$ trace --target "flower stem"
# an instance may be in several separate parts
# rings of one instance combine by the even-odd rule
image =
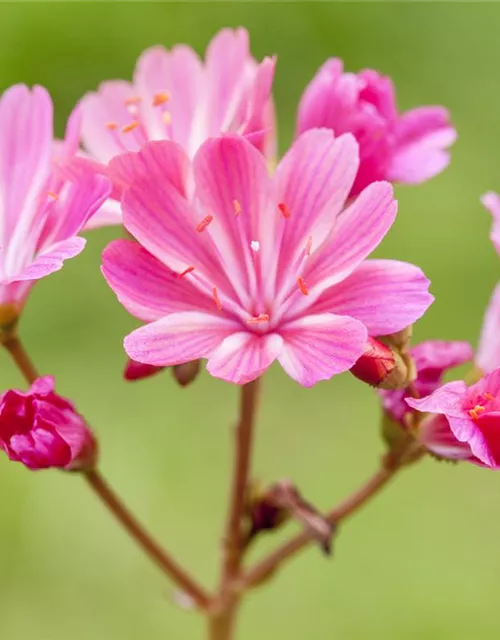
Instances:
[[[144,552],[184,591],[196,604],[200,609],[206,609],[210,602],[210,597],[187,573],[148,533],[128,510],[106,482],[97,470],[83,472],[90,487]],[[38,376],[38,372],[31,361],[20,340],[16,335],[10,335],[1,341],[28,383],[32,383]]]
[[[204,609],[208,606],[210,600],[209,596],[177,563],[173,558],[169,556],[135,519],[112,490],[97,470],[85,472],[85,477],[90,487],[135,541],[143,550],[173,581],[186,594],[193,599],[199,608]]]
[[[240,568],[243,549],[241,525],[243,516],[251,463],[252,443],[259,385],[259,381],[255,380],[243,386],[241,390],[240,416],[235,435],[235,443],[234,466],[229,509],[224,538],[224,551],[221,584],[221,589],[238,574]]]
[[[389,482],[403,466],[403,461],[412,443],[408,440],[400,449],[385,456],[381,468],[359,488],[342,502],[327,513],[326,517],[332,525],[336,525],[357,511],[378,494]],[[247,571],[242,577],[239,587],[242,590],[259,585],[272,575],[286,561],[292,558],[295,554],[309,545],[313,541],[308,533],[302,532],[280,546]]]

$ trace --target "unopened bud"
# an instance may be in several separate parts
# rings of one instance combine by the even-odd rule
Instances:
[[[200,360],[192,360],[194,361],[172,366],[172,372],[175,379],[183,388],[188,385],[195,380],[199,373],[200,369]]]
[[[411,325],[398,332],[384,336],[381,336],[377,339],[398,351],[400,354],[405,353],[408,351],[410,343],[413,333],[413,325]]]
[[[378,340],[372,338],[368,338],[364,353],[350,370],[353,375],[359,379],[375,387],[385,389],[395,389],[405,387],[408,383],[413,371],[411,364],[411,358],[402,356],[399,352]]]
[[[132,359],[129,359],[125,367],[124,372],[124,376],[125,380],[130,381],[134,381],[150,377],[162,371],[164,367],[141,363],[136,361]]]

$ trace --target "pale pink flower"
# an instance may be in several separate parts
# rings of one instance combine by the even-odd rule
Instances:
[[[45,88],[35,86],[31,92],[25,85],[16,85],[7,90],[0,99],[0,304],[13,303],[18,307],[22,306],[31,287],[35,281],[61,268],[65,260],[79,254],[85,246],[85,240],[77,235],[109,195],[110,187],[107,178],[83,171],[74,182],[63,179],[56,166],[75,154],[78,147],[80,111],[76,109],[69,119],[64,142],[54,142],[52,102]]]
[[[493,192],[488,192],[481,197],[481,201],[482,203],[492,216],[493,222],[490,234],[490,238],[498,254],[500,255],[500,196]]]
[[[418,428],[418,440],[439,457],[467,460],[483,466],[494,468],[500,468],[500,369],[496,369],[471,387],[467,387],[464,381],[451,382],[437,389],[430,395],[422,399],[406,398],[407,404],[418,411],[433,414],[425,419]]]
[[[209,43],[203,63],[193,49],[184,45],[177,45],[170,50],[158,45],[144,51],[138,60],[132,82],[117,80],[102,83],[97,92],[87,94],[82,101],[84,117],[82,138],[85,149],[94,160],[105,165],[114,157],[126,151],[138,151],[145,142],[153,140],[172,140],[180,144],[189,156],[193,156],[204,141],[223,132],[234,132],[245,136],[273,162],[276,154],[276,136],[273,104],[271,94],[275,63],[275,58],[265,58],[259,65],[250,54],[248,32],[243,28],[221,30]],[[119,211],[115,209],[115,222],[120,222]],[[105,172],[105,167],[94,164],[95,169]],[[111,214],[107,222],[114,221]]]
[[[349,369],[363,352],[368,335],[393,334],[420,318],[434,298],[428,293],[429,282],[417,266],[389,260],[364,260],[385,236],[397,213],[390,183],[373,183],[347,209],[343,210],[358,167],[357,143],[350,134],[334,140],[331,130],[313,130],[300,137],[279,164],[273,177],[269,177],[264,156],[241,136],[228,135],[205,142],[195,157],[193,167],[180,146],[170,142],[149,143],[137,154],[125,154],[111,162],[113,171],[127,175],[130,186],[123,196],[124,227],[139,241],[116,240],[104,251],[103,274],[123,305],[137,318],[150,323],[125,338],[125,349],[131,358],[151,365],[166,366],[206,358],[210,374],[241,385],[260,376],[276,359],[290,376],[306,387]],[[185,180],[193,174],[196,190],[193,202],[187,195]]]
[[[16,390],[9,390],[0,397],[0,446],[11,460],[20,462],[30,469],[35,470],[54,467],[69,470],[77,470],[91,468],[95,461],[97,453],[96,442],[83,417],[78,413],[70,401],[56,394],[54,390],[54,379],[48,375],[36,380],[26,393]]]
[[[475,363],[483,373],[489,373],[500,366],[500,283],[494,290],[484,316],[483,326],[481,332],[479,343],[475,357]]]
[[[414,362],[417,373],[417,377],[413,383],[413,392],[417,392],[421,396],[427,396],[438,388],[441,384],[443,375],[450,369],[470,361],[473,357],[473,349],[467,342],[455,341],[446,342],[430,340],[417,345],[410,350],[410,354]],[[405,416],[409,409],[405,401],[411,395],[407,389],[389,390],[381,389],[377,391],[382,401],[383,408],[393,419],[402,424]]]
[[[355,195],[371,182],[379,180],[412,184],[420,183],[438,174],[449,164],[450,156],[446,149],[453,143],[456,137],[455,129],[450,124],[448,112],[445,108],[437,106],[424,106],[402,113],[398,112],[392,79],[368,68],[356,74],[344,72],[341,59],[329,59],[324,63],[306,89],[301,99],[298,112],[297,127],[298,134],[315,127],[329,127],[338,135],[349,132],[355,136],[360,146],[360,167],[350,195]]]

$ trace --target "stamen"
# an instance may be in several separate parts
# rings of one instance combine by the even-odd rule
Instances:
[[[289,219],[291,217],[291,213],[289,208],[284,202],[280,202],[279,204],[278,202],[278,208],[285,219]]]
[[[208,215],[197,225],[196,230],[199,233],[203,232],[206,227],[211,223],[213,219],[213,215]]]
[[[48,190],[47,194],[49,197],[56,201],[60,200],[59,199],[59,196],[55,192],[49,191]]]
[[[474,420],[478,420],[479,416],[479,414],[485,411],[485,408],[481,405],[476,405],[473,409],[469,410],[469,414]]]
[[[308,256],[310,256],[312,247],[312,236],[309,236],[306,243],[305,250],[305,254]]]
[[[247,324],[258,324],[265,323],[269,322],[270,317],[269,314],[266,314],[262,313],[257,316],[249,318],[247,321]]]
[[[159,92],[154,95],[152,103],[152,106],[155,107],[159,106],[169,101],[170,99],[170,94],[167,92]]]
[[[112,121],[105,123],[105,126],[108,130],[113,131],[117,129],[118,129],[118,125],[116,122]]]
[[[125,99],[124,104],[125,102],[125,106],[136,105],[140,103],[141,101],[141,97],[137,95],[136,96],[132,96]]]
[[[486,399],[492,401],[496,400],[496,399],[493,395],[488,392],[487,392],[483,394]]]
[[[162,120],[166,125],[170,125],[172,120],[171,115],[168,111],[164,111],[161,116]]]
[[[139,121],[135,120],[130,123],[122,127],[121,130],[122,133],[127,133],[131,132],[136,129],[139,125]]]
[[[196,269],[195,268],[194,266],[190,266],[185,269],[185,270],[178,274],[179,277],[183,277],[192,272]]]
[[[297,280],[299,289],[302,294],[307,296],[309,293],[309,291],[304,280],[300,275]]]
[[[212,291],[212,295],[216,306],[219,311],[223,310],[222,309],[222,306],[218,295],[217,288],[215,287],[213,287]]]
[[[233,204],[234,208],[235,216],[239,216],[242,211],[241,206],[238,200],[234,199],[236,200],[233,200]]]
[[[252,251],[256,252],[256,253],[260,251],[260,242],[256,240],[252,240],[250,244]]]

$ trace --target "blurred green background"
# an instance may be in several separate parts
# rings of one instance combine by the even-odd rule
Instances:
[[[74,102],[104,79],[130,77],[138,54],[151,44],[187,42],[201,53],[212,35],[221,27],[244,25],[250,30],[254,55],[279,54],[275,91],[282,151],[290,141],[300,92],[327,56],[341,56],[351,71],[368,65],[394,77],[401,108],[434,103],[449,106],[459,134],[450,169],[422,187],[398,189],[400,216],[378,255],[418,262],[432,279],[436,302],[417,328],[417,340],[435,337],[476,341],[486,303],[500,272],[498,260],[488,239],[489,218],[477,200],[486,189],[500,189],[500,73],[500,4],[156,3],[1,3],[0,8],[0,88],[19,82],[47,85],[55,101],[59,134]],[[325,560],[316,549],[309,550],[245,602],[241,622],[240,640],[367,639],[487,639],[499,636],[500,475],[470,467],[427,461],[408,471],[374,503],[353,518],[339,534],[333,559]],[[98,255],[118,230],[90,233],[87,251],[34,289],[22,322],[23,339],[41,371],[56,374],[60,392],[74,398],[101,438],[103,471],[152,530],[208,584],[214,584],[230,461],[230,427],[235,417],[236,390],[203,374],[194,386],[181,391],[167,374],[131,386],[122,381],[122,337],[135,326],[101,279]],[[2,458],[0,462],[0,636],[12,640],[201,639],[203,621],[171,604],[172,588],[112,521],[79,479],[54,472],[32,473]],[[382,449],[377,432],[378,408],[374,393],[347,375],[305,391],[274,367],[266,380],[255,461],[255,475],[265,482],[292,477],[311,500],[325,509],[356,487],[374,469]],[[6,356],[1,354],[0,388],[24,384]]]

